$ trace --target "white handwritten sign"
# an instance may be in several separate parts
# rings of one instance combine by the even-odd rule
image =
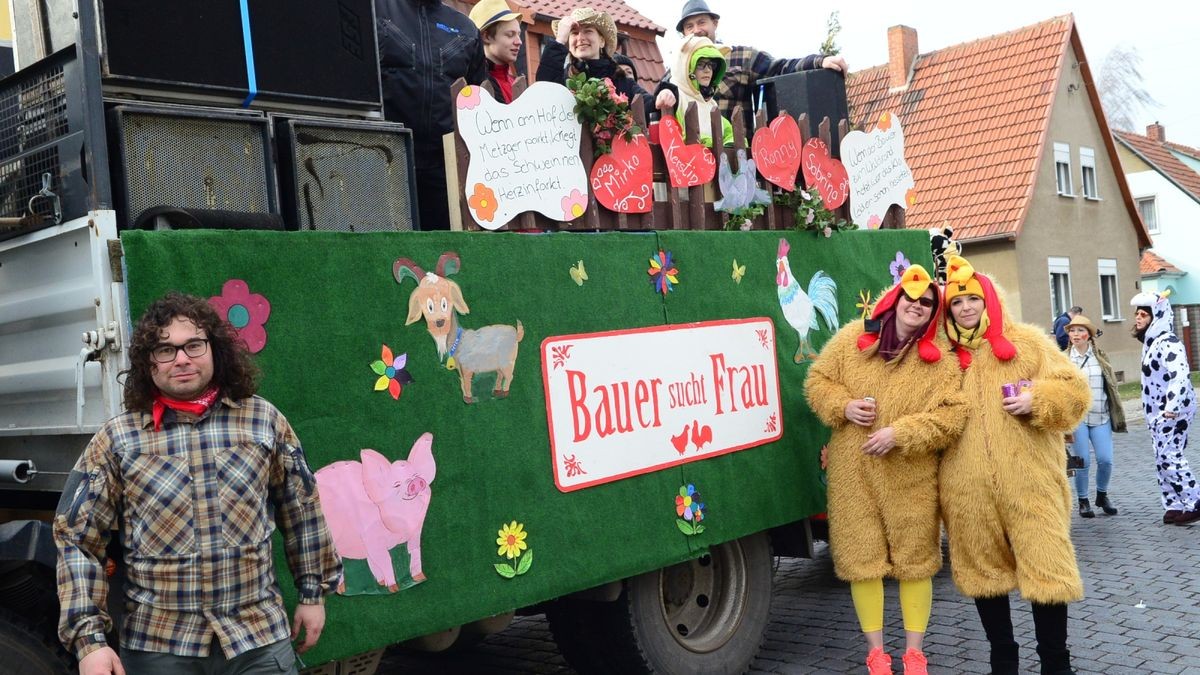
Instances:
[[[555,220],[569,221],[583,214],[587,206],[587,176],[580,155],[581,125],[574,113],[575,99],[569,90],[558,84],[539,81],[508,105],[498,102],[479,86],[465,86],[456,99],[459,131],[470,153],[470,161],[464,188],[471,215],[482,228],[495,230],[523,211],[537,211]]]
[[[889,113],[883,113],[876,127],[869,133],[853,131],[845,135],[840,144],[841,159],[848,173],[850,188],[850,212],[852,221],[870,228],[878,228],[890,205],[895,203],[907,209],[914,199],[914,183],[911,171],[904,158],[904,144],[902,127],[899,118]]]
[[[783,436],[774,326],[769,318],[752,318],[546,338],[540,346],[555,483],[560,491],[567,492],[769,443]]]

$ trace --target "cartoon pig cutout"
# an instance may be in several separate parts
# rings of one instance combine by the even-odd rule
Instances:
[[[432,452],[432,434],[426,432],[414,443],[407,459],[389,463],[386,457],[372,449],[362,449],[360,461],[339,461],[324,467],[315,473],[322,508],[337,551],[345,559],[365,559],[376,581],[391,592],[399,590],[389,550],[400,544],[406,544],[413,583],[425,580],[421,565],[420,538],[431,495],[430,483],[435,479],[436,467]],[[344,585],[338,591],[345,592]]]

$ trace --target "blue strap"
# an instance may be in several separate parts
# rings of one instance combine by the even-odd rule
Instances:
[[[250,24],[248,0],[239,0],[243,35],[245,59],[247,71],[248,95],[242,103],[242,107],[248,108],[258,93]]]

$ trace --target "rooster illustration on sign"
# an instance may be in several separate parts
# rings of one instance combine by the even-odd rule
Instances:
[[[798,333],[799,345],[793,359],[796,363],[815,358],[816,354],[810,346],[809,332],[820,329],[818,317],[822,318],[831,332],[839,327],[836,282],[823,271],[818,270],[809,282],[807,292],[800,285],[791,270],[788,255],[790,246],[786,240],[780,238],[777,260],[777,292],[781,308],[786,320]]]

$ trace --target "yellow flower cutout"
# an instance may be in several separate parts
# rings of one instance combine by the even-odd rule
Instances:
[[[523,524],[514,521],[505,525],[499,530],[496,542],[499,546],[497,555],[505,555],[509,560],[519,557],[522,551],[527,549],[526,538],[528,533],[523,530]]]
[[[860,290],[859,295],[859,300],[856,304],[856,309],[861,310],[861,318],[866,319],[868,316],[872,300],[872,293],[868,290]]]

